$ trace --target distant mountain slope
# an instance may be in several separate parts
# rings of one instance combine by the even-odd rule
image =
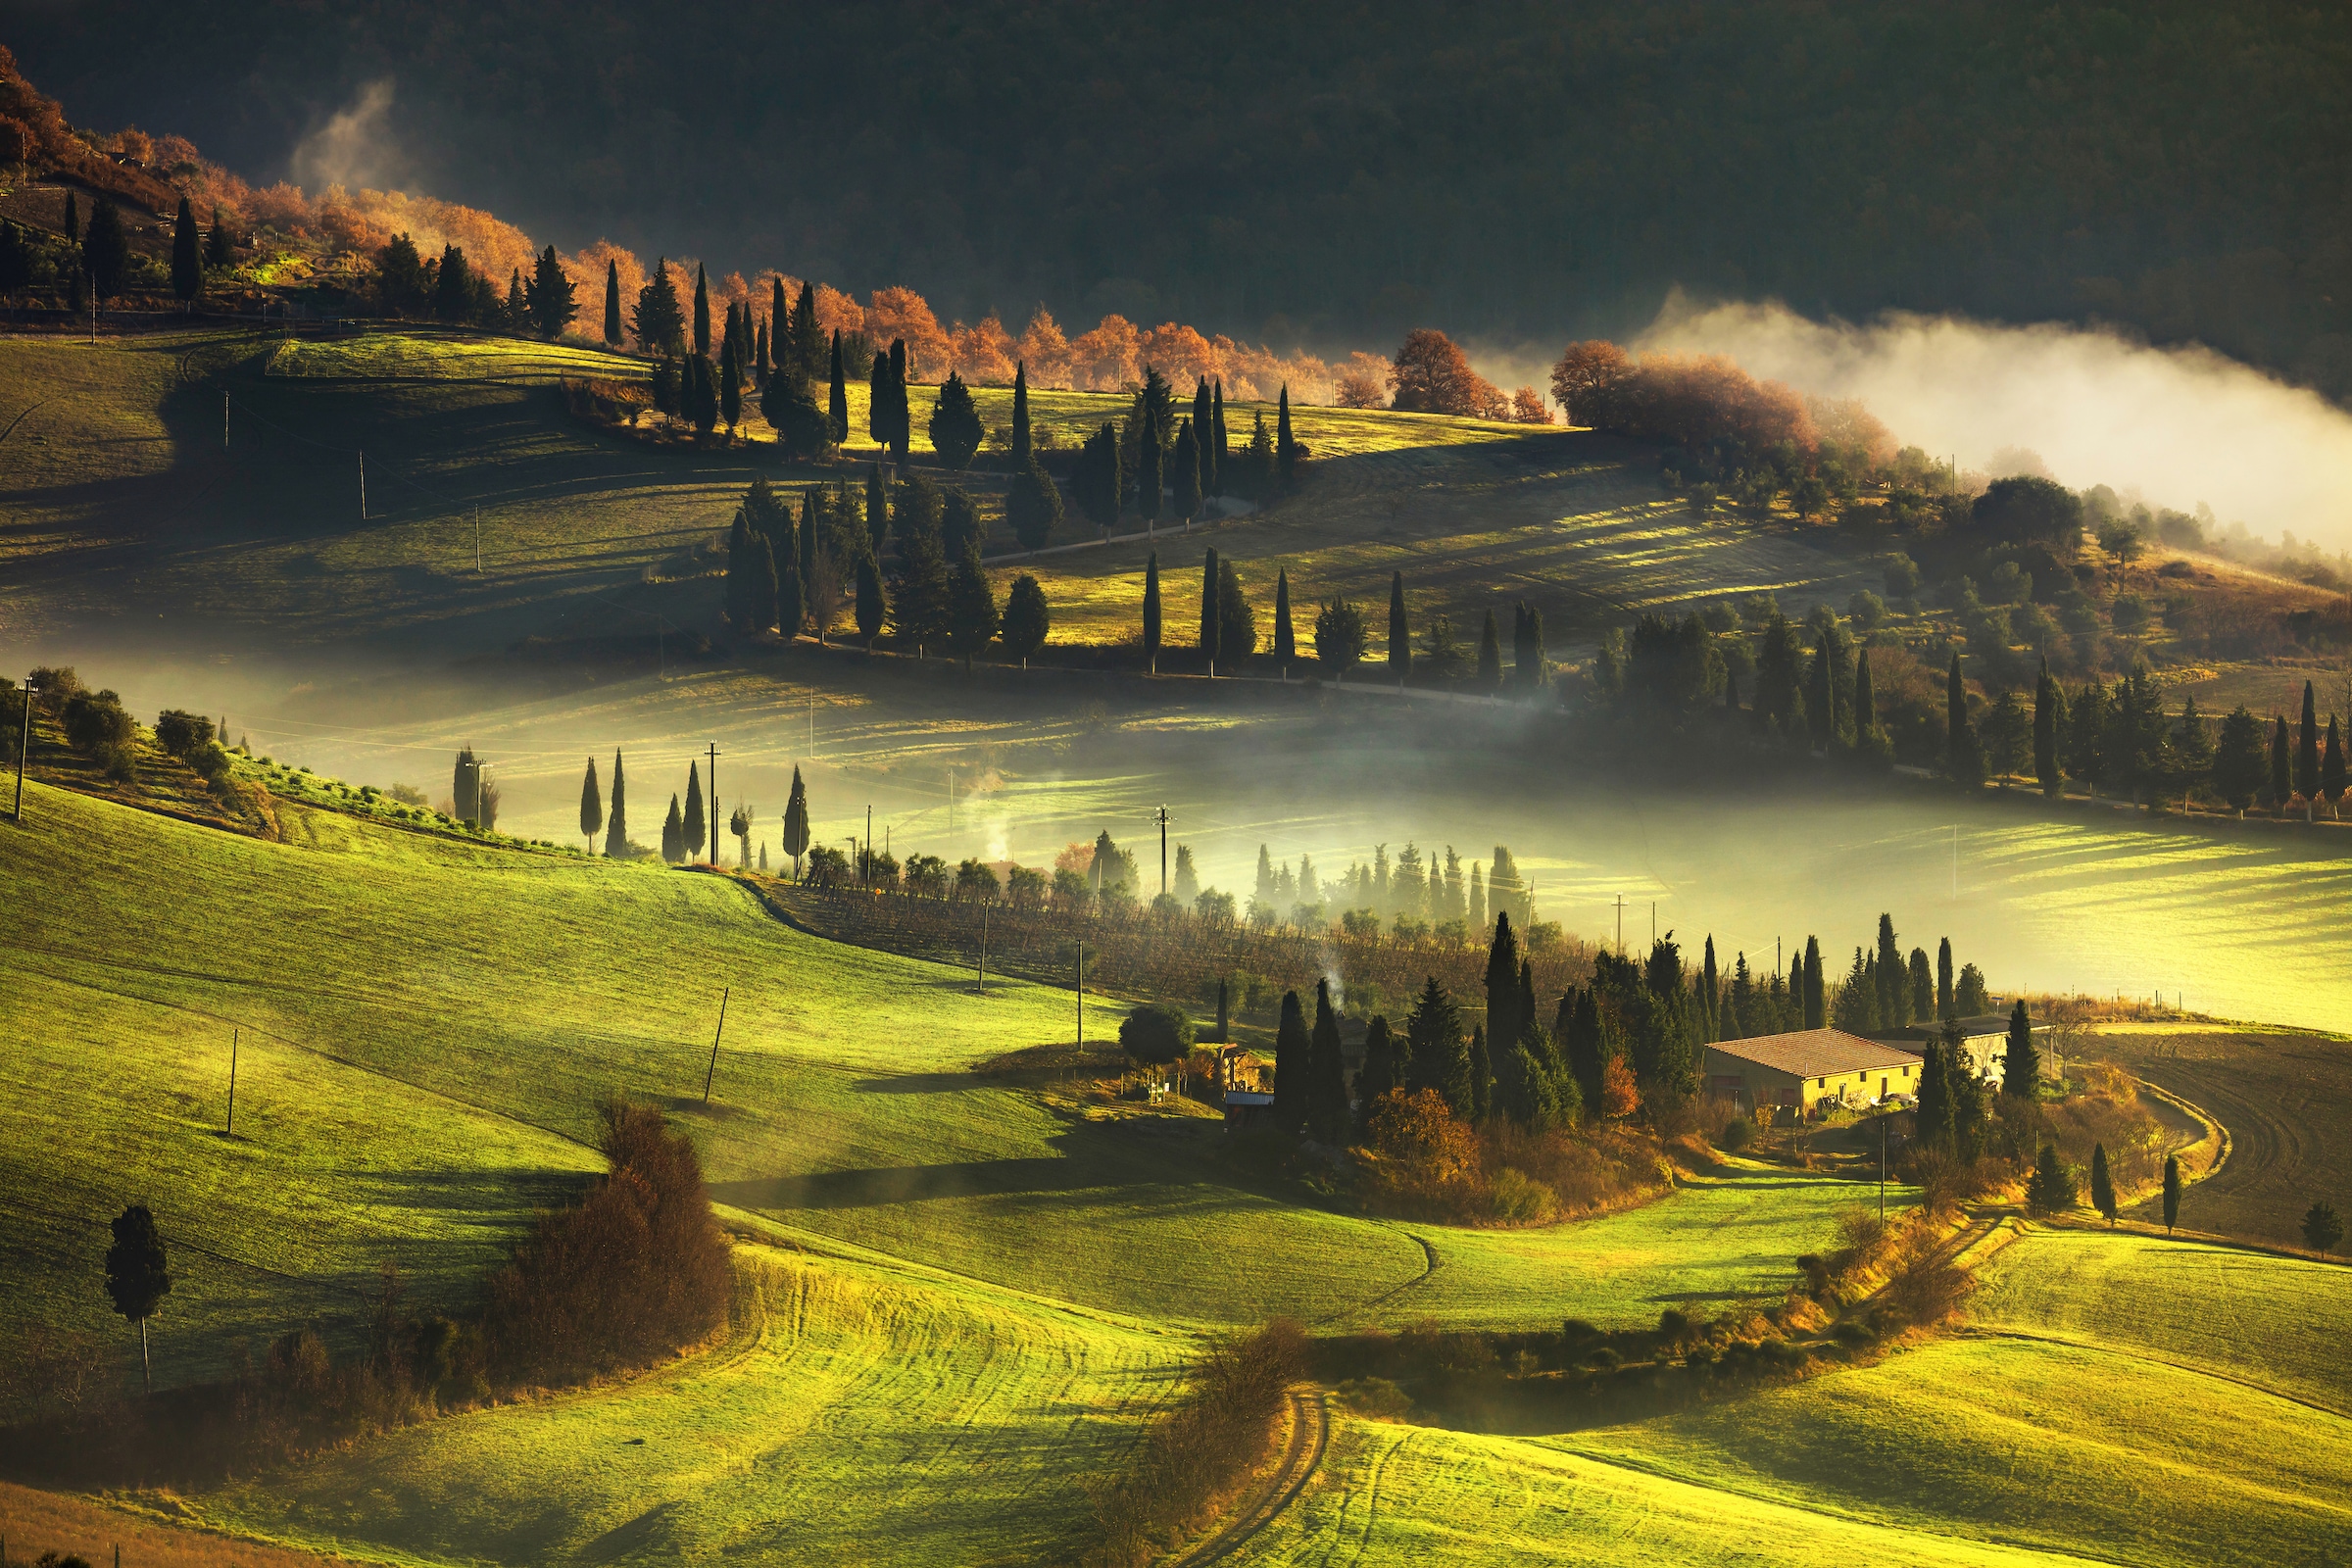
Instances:
[[[2345,270],[2352,262],[2352,24],[2334,8],[2161,0],[2101,8],[1973,1],[1938,6],[1814,0],[1397,7],[1340,2],[1279,7],[884,3],[766,14],[692,1],[660,9],[528,0],[417,21],[409,5],[262,0],[230,11],[114,0],[71,7],[8,0],[0,24],[27,70],[81,117],[178,131],[256,177],[278,173],[295,145],[380,79],[394,84],[390,110],[316,143],[299,174],[343,172],[482,206],[569,247],[603,232],[637,248],[822,276],[898,277],[967,319],[1035,303],[1328,342],[1431,323],[1495,343],[1552,347],[1566,332],[1633,325],[1675,281],[1704,292],[1785,296],[1800,310],[1952,309],[2011,318],[2098,315],[2352,391]]]

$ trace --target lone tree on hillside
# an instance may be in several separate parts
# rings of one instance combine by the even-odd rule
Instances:
[[[609,259],[602,327],[602,336],[608,346],[616,349],[622,345],[621,310],[616,259]]]
[[[2092,1206],[2108,1220],[2112,1229],[2117,1217],[2118,1202],[2103,1143],[2095,1144],[2090,1173],[2090,1196]]]
[[[143,1389],[152,1392],[147,1323],[173,1287],[167,1256],[153,1214],[146,1204],[129,1204],[111,1226],[114,1241],[105,1257],[105,1284],[116,1313],[138,1324],[141,1342]]]
[[[699,776],[699,764],[690,762],[690,771],[681,843],[683,854],[681,858],[689,860],[701,855],[706,841],[706,823],[703,793]]]
[[[587,760],[580,802],[580,826],[590,854],[594,855],[594,841],[604,822],[604,814],[597,771],[593,757]]]
[[[783,818],[783,850],[793,858],[796,881],[801,873],[801,859],[809,847],[810,831],[807,793],[800,768],[796,763],[787,807]]]
[[[2044,1144],[2035,1167],[2027,1185],[2027,1203],[2030,1213],[2046,1215],[2072,1209],[2079,1202],[2075,1182],[2052,1144]]]
[[[2334,1207],[2323,1200],[2312,1203],[2303,1218],[2301,1229],[2307,1244],[2311,1249],[2324,1254],[2329,1252],[2343,1238],[2344,1226]]]
[[[2168,1155],[2165,1162],[2163,1182],[2163,1207],[2164,1221],[2168,1234],[2172,1233],[2177,1225],[2183,1186],[2180,1167],[2177,1155]]]

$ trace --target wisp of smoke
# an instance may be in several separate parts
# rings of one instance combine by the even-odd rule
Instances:
[[[1803,392],[1862,399],[1900,440],[1980,468],[2001,448],[2038,452],[2058,480],[2081,489],[2100,482],[2183,511],[2208,501],[2220,516],[2266,531],[2282,527],[2340,549],[2352,542],[2342,498],[2352,484],[2352,416],[2320,397],[2202,347],[2153,348],[2109,331],[2052,323],[2004,327],[1952,317],[1890,313],[1867,324],[1810,320],[1777,303],[1697,307],[1676,295],[1634,346],[1642,351],[1723,353],[1757,376],[1785,381]]]
[[[352,188],[389,184],[402,163],[387,122],[394,99],[393,83],[387,78],[366,83],[350,106],[336,113],[298,142],[289,160],[294,182],[314,191],[336,185]]]

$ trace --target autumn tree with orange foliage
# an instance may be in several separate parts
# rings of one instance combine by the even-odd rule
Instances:
[[[1360,1169],[1358,1192],[1369,1207],[1438,1220],[1460,1218],[1478,1205],[1483,1194],[1480,1144],[1469,1125],[1451,1112],[1444,1097],[1433,1088],[1410,1093],[1398,1088],[1379,1098],[1369,1115],[1364,1146],[1355,1152]]]
[[[1599,1109],[1604,1119],[1616,1121],[1632,1116],[1640,1107],[1640,1092],[1634,1073],[1625,1058],[1619,1054],[1606,1057],[1602,1065]]]
[[[1409,333],[1390,368],[1389,383],[1395,394],[1392,405],[1396,410],[1479,417],[1504,417],[1509,400],[1471,368],[1458,346],[1440,330],[1422,327]]]

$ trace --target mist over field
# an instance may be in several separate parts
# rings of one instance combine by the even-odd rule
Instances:
[[[2321,395],[2199,345],[2154,347],[2124,331],[2050,322],[2008,326],[1950,315],[1891,312],[1862,322],[1812,319],[1775,302],[1699,306],[1678,294],[1636,343],[1642,351],[1728,354],[1759,377],[1783,380],[1806,393],[1863,400],[1899,440],[1980,470],[2004,448],[2037,453],[2058,480],[2078,490],[2101,484],[2186,512],[2207,503],[2224,524],[2241,520],[2261,534],[2285,529],[2337,550],[2352,544],[2352,415]]]

